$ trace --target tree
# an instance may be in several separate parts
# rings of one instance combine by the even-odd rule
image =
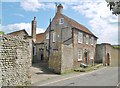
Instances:
[[[0,34],[4,34],[4,32],[2,31],[0,31]]]
[[[120,13],[120,0],[107,0],[105,1],[109,4],[106,6],[110,6],[110,12],[112,9],[112,14],[119,15]]]

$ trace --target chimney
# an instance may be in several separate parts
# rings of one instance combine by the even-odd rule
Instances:
[[[32,22],[32,26],[31,35],[33,39],[34,43],[36,40],[36,28],[37,22],[36,21],[36,17],[34,17],[34,20]]]
[[[62,13],[63,7],[60,3],[57,7],[57,13]]]

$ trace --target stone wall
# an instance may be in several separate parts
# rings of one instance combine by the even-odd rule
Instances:
[[[105,50],[105,46],[100,44],[97,44],[96,47],[96,55],[95,62],[98,63],[102,63],[103,62],[103,58],[106,58],[104,56]]]
[[[57,50],[54,50],[51,55],[49,59],[49,69],[54,72],[59,74],[60,72],[61,74],[61,52]]]
[[[111,60],[111,66],[118,66],[120,62],[119,53],[120,53],[120,49],[114,48],[112,48],[111,53],[112,51],[111,55],[112,53]]]
[[[73,58],[74,60],[73,53],[73,45],[72,44],[70,45],[62,45],[62,52],[61,56],[62,54],[61,67],[61,73],[65,73],[67,71],[73,70]]]
[[[32,51],[32,45],[30,41],[32,40],[28,39],[25,39],[17,37],[13,36],[15,37],[8,35],[0,35],[0,84],[1,84],[0,86],[24,86],[29,84],[30,82],[31,75],[30,74],[31,59],[32,55],[31,53]]]
[[[67,45],[61,44],[61,50],[57,51],[59,50],[54,50],[51,55],[49,59],[49,69],[50,69],[56,73],[57,73],[61,74],[71,70],[73,70],[73,47],[71,43],[71,45]]]

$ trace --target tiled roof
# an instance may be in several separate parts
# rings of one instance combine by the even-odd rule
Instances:
[[[74,20],[62,14],[61,14],[67,22],[71,24],[73,27],[78,29],[82,31],[92,35],[96,37],[90,30],[89,32],[89,29],[84,26],[80,24]]]
[[[41,34],[36,34],[36,43],[43,42],[44,41],[44,37],[45,33],[39,33]]]

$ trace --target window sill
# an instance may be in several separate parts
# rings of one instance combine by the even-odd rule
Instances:
[[[82,44],[82,42],[78,42],[78,44]]]
[[[83,60],[81,59],[79,60],[77,61],[80,62]]]

